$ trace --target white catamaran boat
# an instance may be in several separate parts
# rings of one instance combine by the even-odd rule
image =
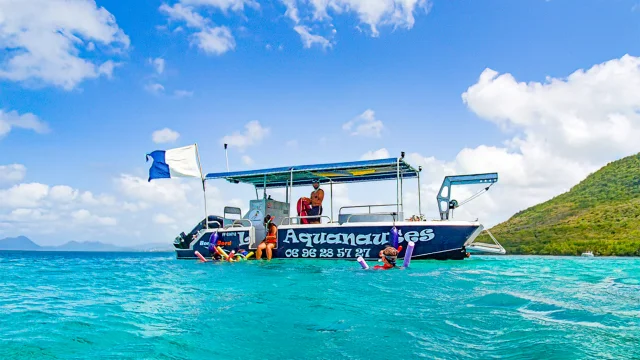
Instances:
[[[437,197],[440,214],[440,220],[427,221],[422,215],[420,195],[418,200],[420,214],[408,220],[404,213],[403,186],[407,179],[416,179],[420,189],[420,169],[416,169],[404,161],[404,153],[398,158],[327,164],[295,166],[247,171],[206,174],[205,181],[223,179],[236,184],[242,183],[254,186],[256,193],[256,200],[250,200],[248,212],[244,213],[238,207],[225,207],[222,216],[209,216],[201,222],[188,234],[182,233],[175,240],[174,245],[178,259],[196,259],[196,251],[206,257],[211,257],[217,245],[227,251],[239,249],[253,252],[265,237],[264,217],[271,214],[278,229],[274,258],[354,259],[360,256],[366,259],[376,259],[380,250],[391,243],[391,230],[397,231],[399,244],[405,246],[398,257],[403,257],[409,241],[415,242],[412,259],[463,259],[469,256],[469,251],[504,254],[504,249],[494,238],[494,244],[473,243],[484,228],[478,221],[462,221],[449,219],[452,211],[463,204],[451,199],[451,189],[452,185],[487,184],[485,191],[498,180],[497,173],[451,176],[446,176]],[[334,219],[333,202],[333,185],[378,181],[395,181],[397,200],[395,204],[364,204],[341,207]],[[291,213],[290,203],[292,187],[310,186],[315,180],[329,188],[329,214],[310,217]],[[285,188],[286,198],[284,202],[267,197],[267,189]],[[320,223],[307,224],[309,218],[320,218]]]

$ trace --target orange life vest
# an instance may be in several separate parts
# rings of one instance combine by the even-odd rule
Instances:
[[[265,239],[267,243],[272,243],[276,244],[277,242],[277,227],[275,224],[271,223],[269,223],[268,226],[268,230],[267,234],[266,239]]]

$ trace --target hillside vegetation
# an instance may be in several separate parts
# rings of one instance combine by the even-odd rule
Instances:
[[[548,201],[517,213],[507,221],[489,229],[507,250],[508,254],[577,255],[585,251],[593,251],[595,255],[640,256],[640,153],[611,163],[591,175],[567,192]]]

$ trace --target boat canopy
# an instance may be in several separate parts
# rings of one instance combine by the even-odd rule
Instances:
[[[211,173],[206,175],[206,180],[223,179],[233,183],[244,183],[251,184],[258,188],[263,188],[266,183],[266,188],[274,188],[290,186],[302,186],[312,184],[315,179],[322,183],[344,183],[367,182],[397,179],[399,175],[403,178],[416,178],[420,172],[400,158],[382,159],[337,163],[293,166],[233,172]]]

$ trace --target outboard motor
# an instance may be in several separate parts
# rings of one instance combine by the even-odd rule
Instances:
[[[179,236],[174,239],[174,247],[179,249],[184,248],[186,241],[187,236],[186,235],[184,232],[181,232]]]
[[[195,238],[199,231],[205,229],[206,225],[205,223],[207,219],[203,219],[186,235],[185,232],[181,232],[179,236],[175,238],[174,243],[174,247],[178,249],[188,249],[191,243]],[[208,218],[208,228],[218,228],[222,225],[224,220],[223,217],[210,215]]]

